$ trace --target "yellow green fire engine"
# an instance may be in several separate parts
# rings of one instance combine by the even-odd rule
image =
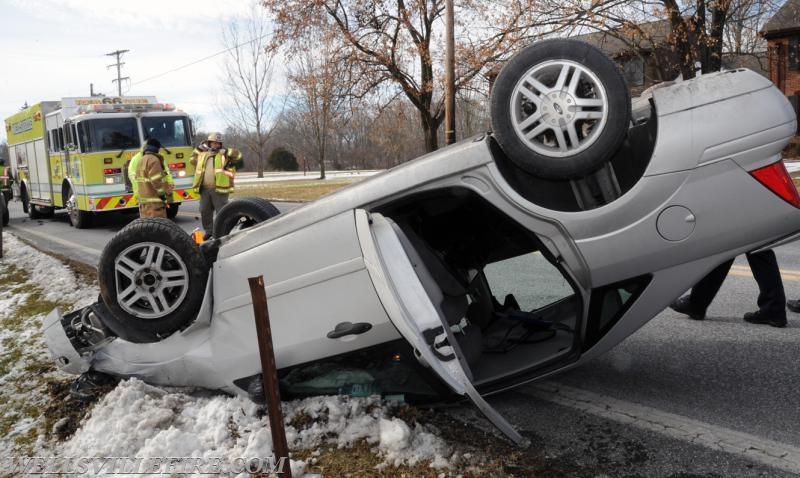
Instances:
[[[176,185],[167,215],[174,218],[181,202],[199,199],[199,195],[191,189],[194,167],[190,164],[192,128],[187,114],[176,109],[170,104],[157,102],[154,96],[135,97],[77,97],[63,98],[59,101],[44,101],[24,109],[5,120],[11,171],[17,182],[15,186],[25,211],[32,218],[51,217],[56,209],[66,208],[71,224],[78,229],[90,226],[96,214],[111,211],[119,211],[138,207],[137,199],[125,185],[124,172],[126,162],[138,152],[146,138],[157,138],[164,148],[161,152]]]

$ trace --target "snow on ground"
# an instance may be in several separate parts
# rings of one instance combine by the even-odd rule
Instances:
[[[26,245],[8,232],[3,232],[4,257],[0,261],[0,321],[9,326],[0,328],[0,355],[13,358],[13,362],[0,370],[0,400],[4,426],[0,440],[0,457],[40,456],[79,457],[128,457],[130,461],[115,461],[95,471],[89,466],[89,474],[104,475],[132,469],[135,457],[144,459],[137,469],[146,471],[156,457],[192,457],[202,459],[207,464],[217,457],[229,464],[237,459],[272,458],[272,443],[268,417],[246,398],[198,394],[191,391],[157,388],[135,379],[125,380],[98,402],[71,438],[63,442],[45,434],[45,417],[38,412],[49,406],[48,381],[67,381],[73,378],[53,368],[38,326],[51,307],[50,303],[60,304],[66,312],[92,303],[99,293],[96,284],[86,284],[61,262]],[[282,403],[290,450],[317,450],[321,447],[347,447],[364,439],[384,461],[382,467],[430,461],[433,468],[446,469],[451,459],[460,459],[444,441],[418,423],[412,426],[392,415],[393,406],[382,402],[379,397],[361,398],[326,396]],[[31,307],[31,297],[45,306],[32,317],[21,317],[20,313]],[[303,476],[307,463],[292,459],[293,476]],[[11,280],[10,273],[19,276]]]

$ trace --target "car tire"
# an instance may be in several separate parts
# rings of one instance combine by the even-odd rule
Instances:
[[[67,186],[61,198],[67,198],[65,204],[64,204],[67,210],[69,220],[71,225],[77,229],[84,229],[92,226],[94,217],[92,213],[80,210],[77,205],[77,199],[73,191]]]
[[[613,156],[625,139],[631,118],[630,94],[624,77],[614,62],[595,47],[580,41],[564,39],[554,39],[537,43],[527,47],[512,57],[502,69],[493,84],[490,103],[493,134],[506,156],[516,165],[531,174],[545,179],[562,180],[583,177],[599,169]]]
[[[220,209],[214,220],[213,229],[213,237],[219,238],[227,235],[234,231],[247,228],[276,216],[281,212],[269,201],[265,199],[256,197],[249,197],[247,198],[242,198],[231,201]]]
[[[0,213],[2,216],[2,226],[4,227],[8,226],[10,219],[10,215],[7,204],[4,194],[0,194]]]
[[[174,219],[177,215],[179,211],[180,205],[180,203],[170,203],[169,206],[166,211],[167,217],[167,218],[172,219]]]
[[[102,299],[113,315],[104,322],[121,339],[137,343],[149,343],[158,341],[188,325],[195,319],[204,299],[209,268],[200,250],[188,234],[170,220],[163,218],[141,218],[135,220],[118,232],[105,247],[100,257],[98,277]]]

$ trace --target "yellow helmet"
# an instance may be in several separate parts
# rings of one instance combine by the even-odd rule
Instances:
[[[207,139],[207,141],[212,142],[217,142],[222,143],[222,137],[221,133],[217,132],[214,132],[210,133]]]

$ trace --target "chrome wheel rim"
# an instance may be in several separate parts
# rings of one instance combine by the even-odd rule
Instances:
[[[524,144],[536,153],[550,157],[567,157],[580,153],[597,141],[607,121],[609,104],[605,89],[597,76],[585,66],[569,60],[555,60],[537,64],[527,71],[514,87],[510,101],[511,120],[515,133]]]
[[[247,215],[241,215],[233,226],[229,234],[245,229],[249,228],[257,224],[259,222],[255,219]]]
[[[66,205],[67,212],[71,222],[73,225],[77,222],[78,214],[77,201],[74,192],[70,191],[70,194],[68,199]]]
[[[154,319],[163,317],[175,311],[181,304],[188,293],[189,281],[188,267],[178,254],[171,248],[162,244],[151,242],[145,242],[132,245],[120,253],[114,261],[115,278],[118,304],[125,312],[143,319]]]

